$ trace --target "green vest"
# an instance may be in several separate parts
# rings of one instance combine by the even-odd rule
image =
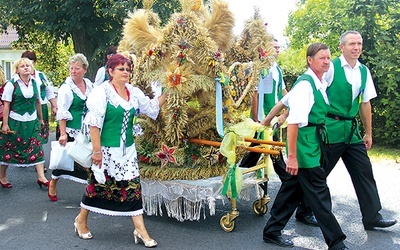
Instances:
[[[128,117],[126,132],[126,139],[125,146],[127,147],[131,146],[134,142],[133,135],[133,119],[135,115],[135,109],[133,108],[129,111],[125,111],[121,106],[115,107],[109,103],[107,103],[106,111],[103,126],[100,137],[102,146],[113,147],[119,147],[120,145],[121,133],[123,125],[124,118],[125,116],[125,112],[129,112]]]
[[[264,94],[263,110],[264,114],[264,115],[268,115],[271,109],[275,106],[276,102],[276,96],[279,102],[279,99],[280,101],[282,97],[283,83],[283,77],[281,69],[277,66],[276,67],[279,75],[278,80],[279,81],[275,81],[272,77],[272,82],[273,84],[272,89],[272,93]],[[279,91],[278,92],[278,93],[275,92]]]
[[[321,143],[317,133],[317,130],[315,126],[305,126],[298,129],[297,144],[297,152],[298,168],[312,168],[320,166],[321,154]],[[304,74],[299,77],[293,87],[300,81],[307,81],[311,84],[313,91],[314,99],[314,103],[309,114],[308,119],[308,123],[321,124],[325,122],[325,117],[328,111],[329,105],[325,101],[321,92],[316,89],[314,80],[310,75]]]
[[[69,110],[73,118],[72,120],[67,120],[66,125],[66,127],[73,129],[81,129],[82,125],[82,121],[83,117],[86,112],[86,100],[82,100],[77,94],[72,91],[73,95],[73,100]]]
[[[105,70],[105,74],[103,82],[109,80],[109,77],[106,66],[104,66]]]
[[[39,85],[40,89],[40,94],[41,100],[43,100],[44,101],[46,97],[46,89],[45,91],[47,84],[47,82],[45,77],[43,73],[41,72],[38,73],[38,74],[41,81],[42,82],[40,86]]]
[[[30,115],[32,115],[35,111],[36,113],[36,101],[38,97],[38,92],[36,84],[36,80],[32,79],[31,78],[33,90],[33,96],[29,98],[25,98],[19,85],[20,84],[15,84],[15,90],[14,94],[13,99],[12,111],[22,116],[26,113]],[[13,84],[14,84],[14,80],[12,79],[9,81]]]
[[[354,120],[359,111],[362,95],[365,89],[367,78],[367,70],[365,65],[360,64],[361,85],[358,97],[353,101],[352,86],[346,78],[344,69],[341,65],[341,59],[337,58],[332,61],[334,68],[334,73],[333,80],[327,91],[329,97],[330,105],[329,114],[336,115],[348,118],[347,120],[335,119],[328,117],[326,122],[328,133],[330,143],[356,143],[362,141],[358,126]]]

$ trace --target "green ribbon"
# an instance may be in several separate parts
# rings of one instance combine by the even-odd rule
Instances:
[[[238,198],[238,193],[236,185],[236,172],[237,168],[236,164],[233,164],[229,166],[229,169],[226,175],[225,179],[223,183],[222,195],[229,196],[229,189],[231,192],[230,191],[232,199],[233,198],[236,199]]]

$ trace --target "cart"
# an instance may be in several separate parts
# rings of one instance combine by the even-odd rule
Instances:
[[[142,179],[143,205],[147,215],[163,215],[163,211],[162,207],[165,207],[168,216],[177,219],[178,221],[193,220],[199,220],[203,214],[206,219],[206,214],[205,210],[207,206],[211,216],[215,215],[215,206],[216,200],[223,200],[227,197],[221,194],[223,187],[224,176],[219,176],[206,179],[201,179],[192,181],[188,180],[170,180],[162,181],[158,180]],[[249,168],[239,168],[243,177],[243,186],[238,199],[234,198],[228,198],[231,205],[231,211],[220,218],[220,226],[226,232],[232,232],[235,227],[235,220],[239,217],[239,212],[237,208],[237,200],[240,199],[248,201],[251,199],[252,193],[255,193],[256,199],[253,203],[252,208],[255,214],[261,216],[268,212],[267,204],[271,201],[266,190],[260,187],[260,183],[265,185],[269,180],[265,170],[270,155],[279,155],[280,151],[279,148],[284,146],[284,143],[246,138],[244,141],[259,144],[258,146],[252,147],[245,147],[242,149],[252,152],[260,153],[263,155],[256,165]],[[190,139],[191,143],[201,144],[213,147],[219,147],[221,143],[219,142],[196,139]],[[274,149],[265,149],[265,145],[271,145]]]

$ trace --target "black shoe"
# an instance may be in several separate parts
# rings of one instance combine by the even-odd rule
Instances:
[[[343,250],[350,249],[348,247],[344,246],[338,249],[339,250]]]
[[[277,236],[276,236],[269,234],[264,234],[263,236],[263,240],[267,243],[272,243],[282,247],[293,247],[293,245],[294,245],[292,241],[288,239],[284,239],[281,235]]]
[[[396,224],[397,222],[397,220],[389,220],[381,219],[376,221],[375,221],[369,224],[365,224],[364,226],[365,230],[372,230],[376,227],[380,228],[384,228],[392,226]]]
[[[313,216],[309,216],[297,217],[296,215],[296,220],[302,223],[310,226],[319,227],[318,223],[315,217],[315,216],[311,215]]]

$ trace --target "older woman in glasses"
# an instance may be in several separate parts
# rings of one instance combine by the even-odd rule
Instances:
[[[81,210],[75,221],[75,231],[81,239],[90,239],[92,236],[87,226],[87,222],[89,211],[115,216],[131,216],[135,228],[134,235],[135,244],[141,241],[146,247],[155,247],[158,243],[150,237],[144,225],[139,171],[136,148],[134,143],[133,126],[139,111],[153,119],[157,118],[160,108],[165,102],[165,93],[156,99],[150,99],[139,89],[129,84],[129,80],[132,64],[128,58],[120,54],[115,54],[107,61],[107,70],[110,80],[94,88],[87,101],[88,113],[84,121],[90,128],[90,136],[93,147],[93,153],[92,157],[93,163],[86,192],[81,202]]]

